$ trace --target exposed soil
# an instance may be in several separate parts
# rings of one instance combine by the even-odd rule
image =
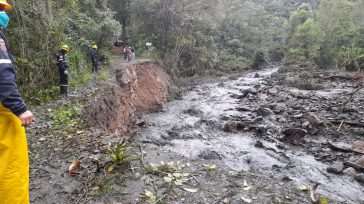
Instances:
[[[167,98],[167,92],[170,79],[159,67],[148,62],[133,65],[125,64],[116,73],[116,81],[111,78],[107,83],[95,85],[93,81],[89,86],[75,92],[70,101],[61,101],[36,109],[39,123],[29,131],[31,158],[31,199],[33,203],[231,203],[311,203],[309,190],[319,182],[316,198],[326,198],[331,203],[364,203],[363,167],[364,141],[364,90],[358,90],[360,83],[354,80],[355,75],[345,73],[345,77],[327,77],[344,74],[331,71],[325,72],[298,68],[274,67],[265,70],[243,74],[239,77],[222,77],[215,82],[190,87],[180,100],[172,101],[163,105]],[[53,117],[48,110],[69,104],[85,107],[84,113],[91,128],[83,125],[64,129],[51,123]],[[124,162],[118,163],[111,159],[109,149],[115,149],[115,143],[125,144],[123,156],[131,155]],[[81,166],[73,177],[68,173],[68,166],[75,160],[81,160]],[[343,105],[354,91],[358,89],[349,102]],[[144,113],[149,113],[159,111],[139,118]],[[117,61],[116,68],[121,66]]]
[[[138,117],[144,114],[158,111],[162,108],[162,104],[166,102],[168,98],[168,89],[172,80],[158,65],[151,62],[145,61],[145,62],[129,65],[124,69],[117,69],[115,73],[115,83],[109,87],[110,89],[100,96],[96,97],[85,109],[85,118],[89,126],[98,128],[113,132],[120,135],[125,135]]]

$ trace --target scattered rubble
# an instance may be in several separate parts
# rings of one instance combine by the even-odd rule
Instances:
[[[109,132],[95,128],[75,131],[62,137],[62,130],[55,137],[44,131],[40,130],[48,124],[31,131],[30,137],[33,142],[30,148],[34,157],[32,163],[32,175],[41,185],[31,185],[31,201],[38,203],[45,203],[56,200],[62,203],[102,203],[106,202],[141,203],[149,202],[156,203],[240,203],[307,203],[311,202],[342,203],[360,203],[363,196],[364,174],[364,124],[363,118],[364,110],[363,90],[356,91],[356,95],[349,96],[357,87],[356,82],[317,70],[303,70],[299,67],[281,67],[281,69],[272,69],[246,74],[240,77],[226,78],[216,83],[193,86],[180,100],[161,105],[166,99],[164,86],[160,88],[153,104],[153,110],[161,110],[161,112],[138,118],[142,114],[126,111],[122,107],[133,107],[126,100],[114,101],[121,95],[111,90],[113,96],[104,100],[102,105],[94,109],[104,117],[93,116],[88,118],[110,118],[97,125],[104,126]],[[128,80],[124,74],[119,73],[117,81],[125,87],[132,87],[131,94],[137,102],[144,94],[133,87],[134,82]],[[70,176],[66,171],[74,160],[78,160],[83,164],[76,168],[74,176]],[[127,141],[119,135],[128,132],[128,128],[134,127],[134,121],[138,127]],[[113,151],[110,158],[109,143],[130,144]],[[122,167],[114,164],[112,159],[133,158]],[[140,106],[147,114],[149,110],[149,102]],[[120,126],[122,120],[131,119],[126,126]],[[154,75],[149,73],[136,74],[145,76]],[[342,107],[350,96],[350,101]],[[148,92],[148,97],[155,95]]]

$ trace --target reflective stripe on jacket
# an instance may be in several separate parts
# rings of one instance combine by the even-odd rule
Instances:
[[[24,102],[19,92],[16,82],[16,76],[14,66],[14,60],[10,52],[9,47],[7,43],[5,35],[1,29],[0,32],[0,100],[4,107],[10,109],[12,113],[18,116],[27,111],[27,107]]]

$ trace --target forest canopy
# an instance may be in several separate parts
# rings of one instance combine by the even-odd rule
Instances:
[[[72,48],[69,54],[70,70],[74,79],[80,80],[91,70],[88,53],[91,42],[96,42],[100,48],[100,54],[106,62],[115,41],[121,40],[135,47],[139,56],[145,54],[161,61],[172,75],[179,77],[212,74],[218,70],[231,70],[246,69],[259,66],[258,60],[263,62],[260,64],[279,62],[294,63],[304,63],[321,67],[354,70],[364,69],[364,2],[360,0],[324,0],[320,1],[304,0],[143,0],[37,0],[30,1],[21,0],[9,0],[10,4],[14,5],[14,9],[10,11],[11,23],[6,32],[9,38],[13,54],[16,58],[19,85],[25,94],[31,90],[38,90],[50,88],[58,83],[58,77],[55,66],[55,53],[61,44],[66,43]],[[148,41],[153,44],[153,49],[147,52],[145,45]]]

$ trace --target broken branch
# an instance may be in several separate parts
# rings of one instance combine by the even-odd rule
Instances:
[[[358,88],[352,92],[349,96],[348,100],[344,102],[341,106],[340,111],[341,114],[344,108],[352,99],[355,94],[356,93],[362,89],[363,87],[364,89],[364,86],[362,86]]]
[[[315,184],[311,190],[310,193],[310,197],[313,204],[318,204],[319,199],[316,198],[316,192],[319,184]]]
[[[144,165],[144,156],[143,149],[141,144],[139,144],[139,146],[141,154],[140,160],[141,160],[142,165]]]
[[[330,123],[337,124],[341,124],[341,123],[352,126],[360,127],[364,127],[364,123],[349,121],[332,120],[331,120],[329,120]]]
[[[360,154],[364,154],[363,152],[356,149],[352,147],[342,146],[336,145],[332,143],[329,142],[327,143],[328,145],[331,149],[345,152],[352,152]]]
[[[364,173],[364,167],[355,163],[351,162],[344,162],[344,165],[348,167],[351,167],[360,172]]]

